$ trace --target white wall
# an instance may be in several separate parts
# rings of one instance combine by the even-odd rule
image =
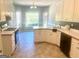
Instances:
[[[58,0],[60,1],[53,1],[50,6],[49,11],[49,19],[55,20],[56,13],[59,9],[63,2],[63,0]]]

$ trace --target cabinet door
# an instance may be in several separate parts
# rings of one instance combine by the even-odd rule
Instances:
[[[63,18],[64,20],[68,20],[68,21],[72,19],[73,15],[74,7],[74,0],[64,0],[63,13]]]
[[[60,5],[58,7],[56,13],[55,19],[58,21],[64,20],[63,19],[63,0]]]
[[[0,1],[0,21],[1,19],[1,0]]]
[[[73,18],[76,20],[78,20],[79,18],[79,0],[75,0],[74,2],[75,2],[74,14]]]
[[[59,46],[60,46],[60,32],[53,32],[52,30],[48,30],[47,33],[47,40],[46,41],[50,43],[55,44]]]
[[[14,52],[15,46],[15,34],[9,34],[5,35],[1,35],[2,41],[2,43],[3,55],[12,56],[10,55]]]
[[[35,42],[42,42],[46,40],[46,30],[40,29],[41,30],[37,29],[39,30],[35,30]]]
[[[34,30],[34,34],[35,42],[39,42],[40,40],[41,31],[37,29],[38,30]]]
[[[72,39],[71,48],[70,53],[70,57],[75,58],[79,58],[79,41],[73,38]]]
[[[0,0],[0,21],[6,21],[6,19],[5,15],[8,15],[12,17],[13,19],[14,13],[14,9],[13,4],[13,0]]]
[[[13,0],[5,0],[5,8],[6,14],[11,16],[11,15],[13,11],[13,7],[14,9],[13,4]]]
[[[4,6],[5,6],[5,4],[4,0],[0,0],[0,6],[1,10],[0,8],[1,13],[0,16],[1,16],[1,20],[0,21],[5,21],[5,10],[6,10]]]
[[[12,54],[14,51],[16,46],[15,45],[15,34],[16,33],[12,34],[12,39],[11,37],[12,43]]]
[[[45,42],[47,39],[47,30],[46,29],[42,29],[41,32],[41,41]]]
[[[12,39],[11,35],[1,35],[2,39],[2,43],[3,51],[3,55],[5,55],[10,56],[12,52],[12,42],[11,37]]]
[[[0,55],[2,55],[2,45],[1,34],[0,35]]]

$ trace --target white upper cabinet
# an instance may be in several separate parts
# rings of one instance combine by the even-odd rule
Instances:
[[[74,17],[73,18],[77,20],[79,19],[79,0],[75,0],[75,4],[74,13]]]
[[[73,21],[71,20],[76,21],[78,21],[79,17],[79,0],[63,0],[62,5],[60,3],[60,6],[58,10],[57,11],[56,16],[56,20],[65,21]]]
[[[13,0],[0,0],[0,21],[6,21],[6,17],[4,16],[9,15],[10,17],[14,16],[12,15],[13,13],[13,7],[14,9],[13,4]]]
[[[63,11],[63,16],[62,16],[64,20],[72,20],[74,11],[74,0],[64,0],[63,4],[64,2]]]
[[[58,20],[62,20],[63,19],[62,15],[63,17],[63,0],[58,6],[56,11],[56,15],[55,18],[58,22]]]

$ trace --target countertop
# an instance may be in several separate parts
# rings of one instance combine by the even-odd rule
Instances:
[[[4,30],[8,29],[7,28],[3,29],[0,33],[2,35],[8,35],[6,34],[11,35],[14,33],[14,32],[18,30],[18,28],[14,28],[16,29],[12,31],[4,31]],[[9,28],[9,27],[8,26],[8,28]]]
[[[73,29],[67,30],[69,29],[57,29],[57,30],[70,36],[73,38],[77,39],[78,41],[79,39],[79,30]]]
[[[68,29],[64,27],[62,28],[57,28],[57,30],[70,36],[73,38],[77,39],[78,41],[79,39],[79,30],[70,28],[71,29]],[[37,30],[41,30],[45,29],[46,30],[51,30],[56,28],[53,27],[34,27],[33,29]]]
[[[53,27],[35,27],[32,29],[37,30],[42,30],[40,29],[44,30],[43,29],[51,30],[55,28]]]

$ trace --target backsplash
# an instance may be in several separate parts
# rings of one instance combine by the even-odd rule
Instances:
[[[65,26],[65,25],[68,25],[71,26],[71,28],[78,29],[79,30],[79,23],[77,22],[56,21],[56,24],[62,25],[61,26]],[[71,25],[72,25],[72,26]]]
[[[6,21],[2,21],[4,22],[0,22],[0,27],[5,24],[6,24]]]

